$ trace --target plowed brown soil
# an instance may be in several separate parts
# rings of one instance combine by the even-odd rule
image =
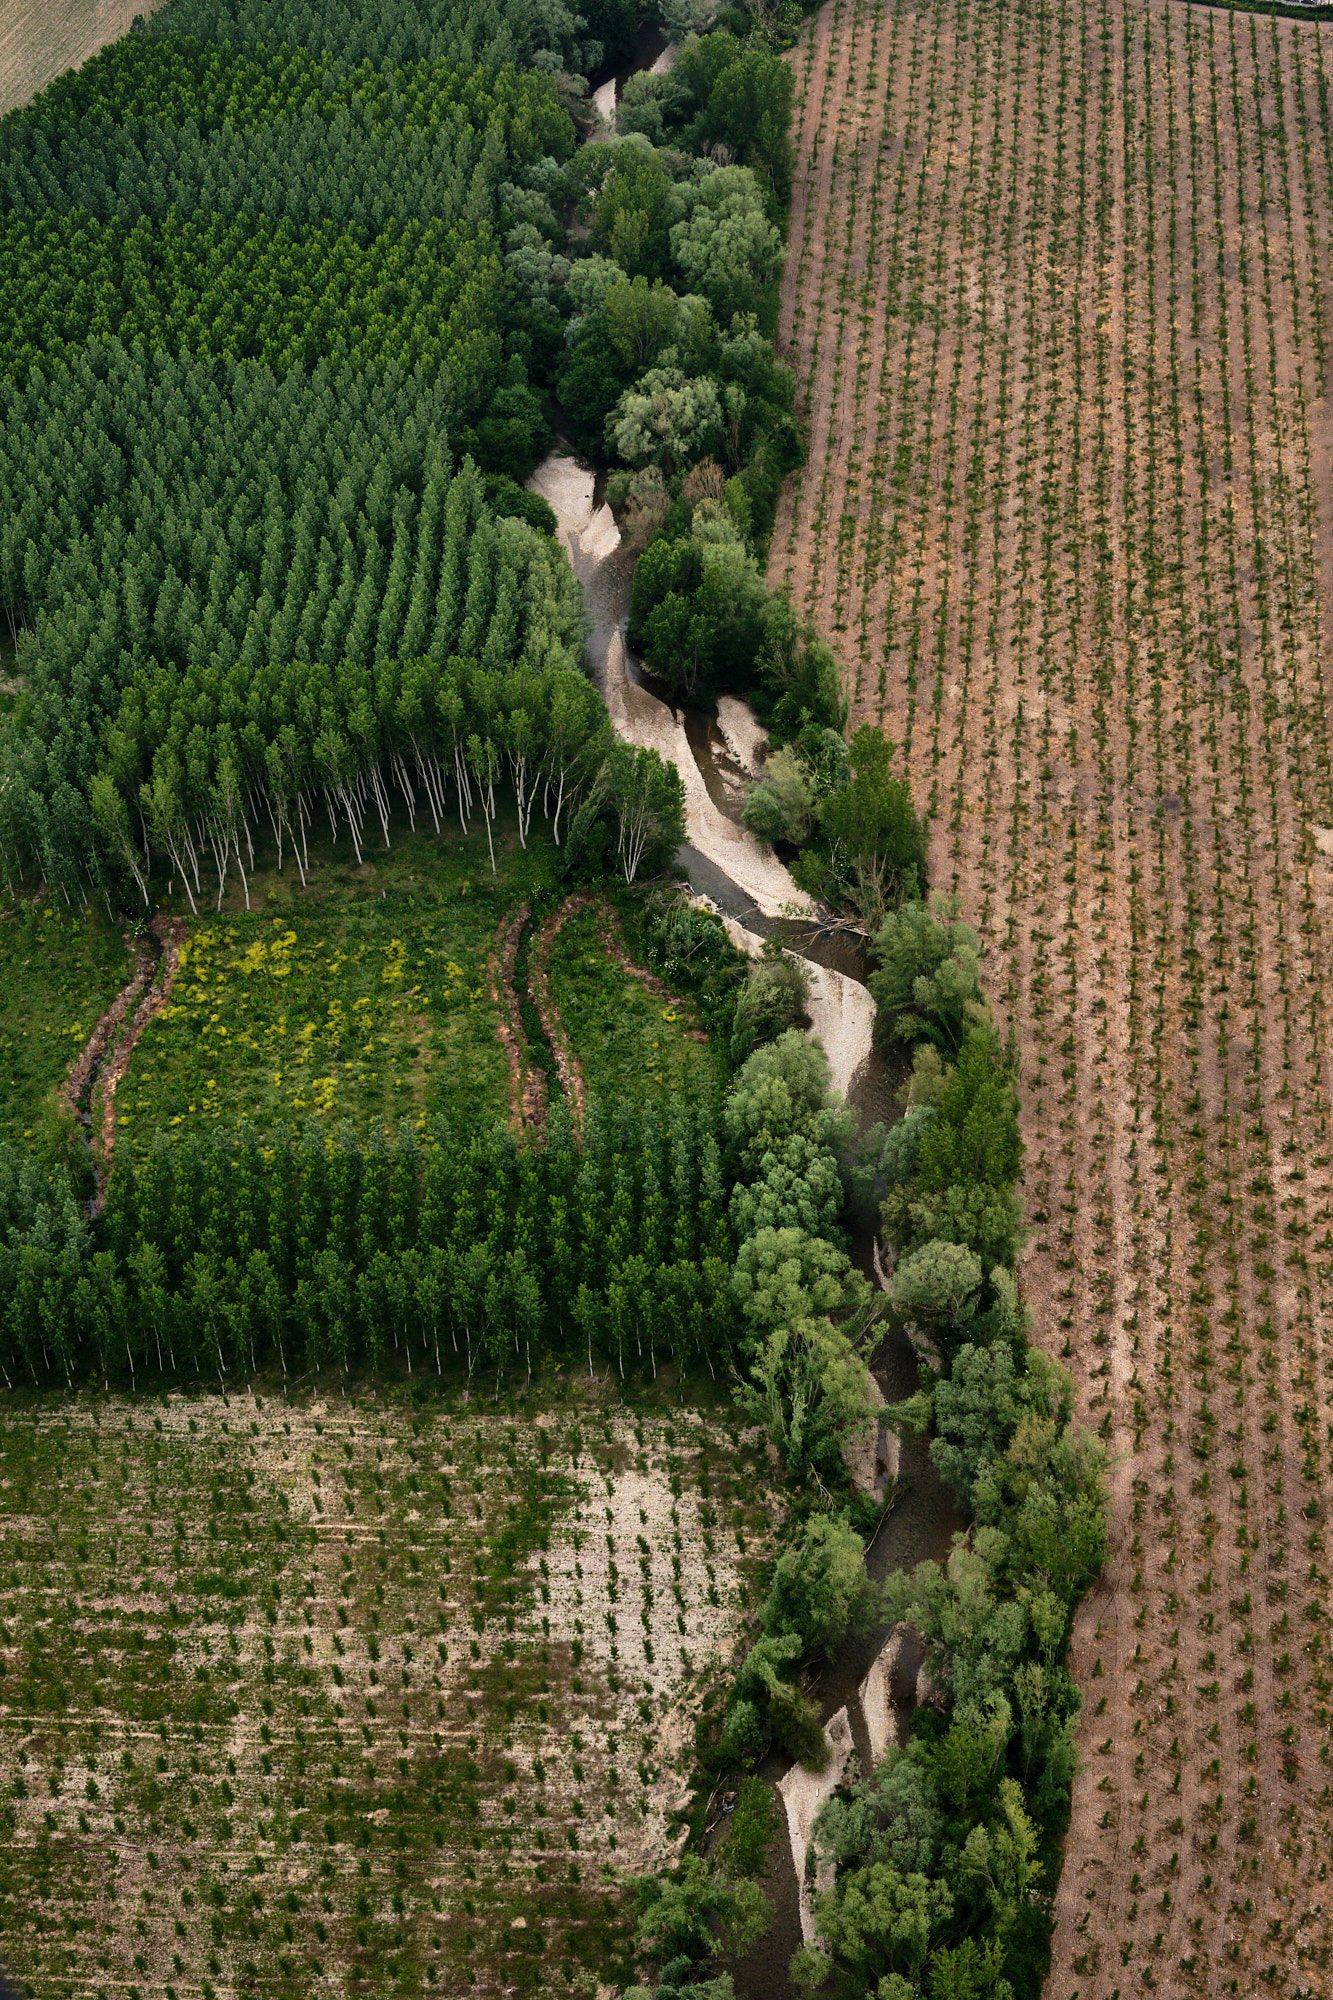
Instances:
[[[796,52],[799,160],[782,325],[809,421],[811,465],[784,497],[770,568],[840,648],[855,711],[899,742],[931,822],[934,871],[985,935],[994,1004],[1020,1046],[1031,1238],[1025,1285],[1041,1339],[1070,1363],[1086,1417],[1113,1454],[1114,1549],[1103,1586],[1078,1623],[1073,1662],[1087,1700],[1049,1993],[1056,2000],[1138,1994],[1311,1996],[1333,1992],[1333,1671],[1329,1639],[1333,1344],[1328,984],[1333,758],[1326,694],[1332,629],[1333,27],[1160,0],[829,0]]]

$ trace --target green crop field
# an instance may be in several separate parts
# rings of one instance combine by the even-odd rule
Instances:
[[[496,1408],[385,1397],[297,1402],[258,1395],[30,1401],[0,1411],[0,1930],[11,1969],[45,1996],[235,1995],[569,1993],[581,1966],[607,1970],[625,1878],[661,1855],[691,1754],[690,1702],[734,1644],[773,1531],[772,1505],[732,1414],[627,1410],[562,1387],[559,1403]]]
[[[252,910],[231,906],[191,923],[168,1006],[146,1029],[118,1097],[119,1136],[137,1149],[156,1133],[219,1120],[263,1126],[312,1118],[387,1126],[445,1115],[472,1121],[502,1119],[506,1112],[506,1069],[486,968],[499,926],[553,876],[554,849],[535,837],[522,849],[511,826],[496,841],[498,871],[493,876],[483,834],[397,839],[393,850],[362,865],[321,861],[304,890],[296,874],[262,875],[251,885]]]

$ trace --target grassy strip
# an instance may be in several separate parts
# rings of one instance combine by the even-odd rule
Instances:
[[[590,904],[566,919],[551,944],[549,963],[552,996],[583,1072],[589,1093],[615,1102],[640,1101],[648,1094],[666,1099],[678,1091],[693,1099],[716,1099],[724,1078],[724,1066],[700,1024],[697,1010],[690,1000],[655,992],[611,956],[604,933],[610,919],[606,907]]]
[[[121,937],[111,925],[91,913],[67,911],[41,899],[0,903],[0,1139],[58,1149],[65,1130],[56,1108],[57,1091],[98,1021],[127,978],[132,962]]]

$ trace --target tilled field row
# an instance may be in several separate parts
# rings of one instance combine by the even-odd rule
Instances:
[[[913,0],[833,0],[796,54],[800,164],[782,320],[811,427],[811,473],[787,491],[770,567],[841,650],[854,709],[898,741],[932,828],[933,872],[985,933],[998,1013],[1019,1043],[1031,1239],[1025,1285],[1041,1338],[1072,1365],[1084,1411],[1111,1449],[1115,1553],[1075,1637],[1085,1721],[1050,1991],[1059,2000],[1102,2000],[1134,1991],[1315,1993],[1331,1978],[1330,1902],[1318,1879],[1333,1840],[1328,1499],[1333,1448],[1333,1289],[1328,982],[1333,756],[1325,689],[1333,621],[1329,273],[1333,267],[1333,28],[1154,0],[1031,0],[999,11]]]

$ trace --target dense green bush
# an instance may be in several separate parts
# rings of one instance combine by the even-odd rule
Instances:
[[[890,1034],[926,1052],[914,1075],[912,1109],[884,1143],[884,1233],[897,1259],[889,1281],[889,1307],[930,1342],[937,1364],[897,1421],[932,1431],[931,1454],[975,1522],[947,1559],[888,1579],[885,1608],[925,1639],[934,1700],[916,1712],[910,1741],[838,1793],[818,1819],[814,1849],[833,1881],[815,1900],[821,1949],[800,1952],[795,1970],[803,1989],[848,2000],[872,1990],[887,2000],[959,1992],[1001,2000],[1040,1989],[1049,1937],[1050,1904],[1067,1813],[1079,1695],[1063,1663],[1073,1616],[1106,1555],[1106,1524],[1100,1451],[1073,1426],[1070,1387],[1056,1365],[1030,1348],[1012,1269],[1020,1234],[1015,1190],[1022,1156],[1012,1072],[979,1000],[975,941],[949,909],[906,905],[880,930],[878,995]]]

